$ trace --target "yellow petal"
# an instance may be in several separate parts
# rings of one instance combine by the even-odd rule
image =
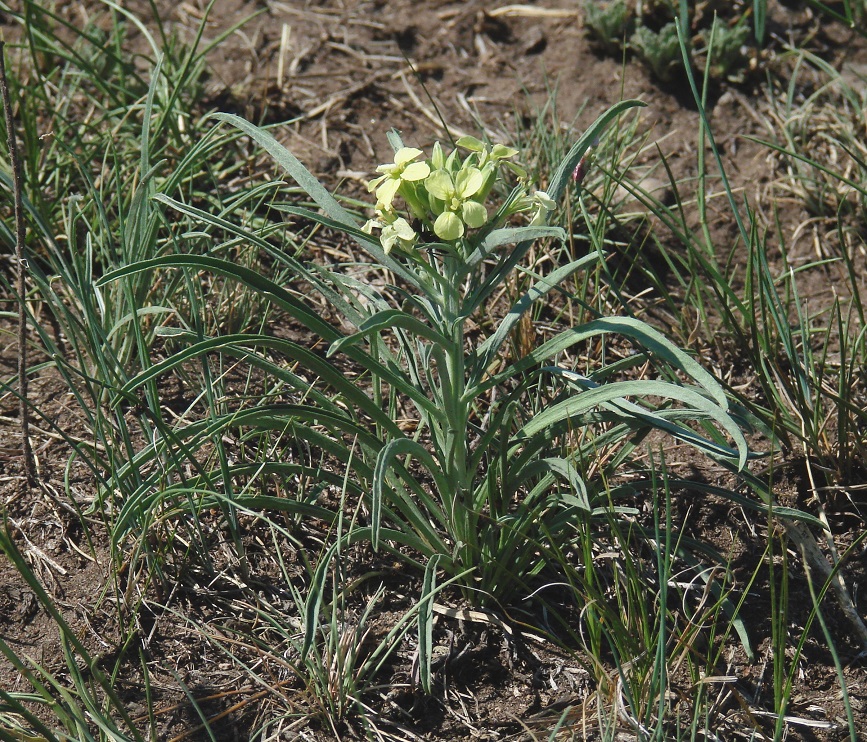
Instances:
[[[394,163],[399,166],[411,162],[424,153],[420,150],[415,148],[404,147],[396,152],[394,159]]]
[[[402,180],[413,181],[417,181],[426,178],[430,173],[430,168],[426,162],[415,162],[408,165],[404,170],[401,176]]]
[[[464,199],[468,199],[477,193],[481,188],[484,182],[484,177],[478,168],[471,167],[461,169],[458,173],[456,178],[455,189],[459,198]]]
[[[452,212],[447,211],[440,215],[434,223],[434,233],[443,240],[450,241],[456,240],[463,236],[464,232],[464,225],[458,216]]]
[[[400,185],[400,178],[386,178],[376,191],[376,195],[377,201],[386,207],[390,207],[394,197]]]
[[[487,221],[487,213],[485,207],[481,204],[475,201],[465,201],[462,205],[462,216],[465,223],[472,228],[478,228],[484,225]]]
[[[436,170],[428,176],[425,182],[425,188],[429,194],[442,201],[446,201],[450,199],[454,192],[454,185],[448,172],[444,170]]]

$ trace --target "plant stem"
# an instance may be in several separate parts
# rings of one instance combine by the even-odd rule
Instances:
[[[446,280],[443,293],[443,332],[450,340],[452,345],[446,359],[446,372],[447,378],[442,390],[447,421],[445,435],[446,477],[453,487],[453,491],[442,495],[451,499],[450,507],[465,549],[476,542],[472,503],[468,500],[472,492],[472,474],[467,471],[468,453],[468,413],[463,398],[466,386],[464,347],[464,322],[459,316],[461,305],[459,283],[463,274],[461,262],[457,256],[446,255],[443,264]],[[461,559],[462,567],[472,567],[472,559]]]
[[[12,180],[16,234],[17,289],[18,299],[18,356],[19,410],[25,473],[27,486],[33,486],[36,482],[35,463],[29,433],[29,417],[27,363],[26,279],[24,254],[25,246],[25,225],[21,192],[22,178],[20,161],[18,157],[16,137],[5,66],[5,42],[0,41],[0,96],[2,96],[8,147],[12,172]]]

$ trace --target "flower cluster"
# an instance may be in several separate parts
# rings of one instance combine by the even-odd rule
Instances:
[[[410,251],[419,241],[419,229],[423,228],[447,244],[457,244],[469,235],[468,231],[501,226],[512,214],[533,210],[532,225],[545,224],[547,215],[554,207],[553,201],[541,190],[530,195],[526,172],[511,160],[518,154],[518,150],[502,145],[489,145],[473,137],[462,137],[456,144],[469,153],[462,158],[457,148],[447,155],[439,142],[434,143],[430,158],[423,160],[424,151],[404,146],[396,151],[393,162],[376,167],[379,176],[369,182],[368,189],[376,195],[375,216],[363,226],[367,233],[380,229],[380,241],[387,254],[396,247]],[[506,204],[491,215],[485,201],[505,167],[518,176],[519,185]],[[407,209],[404,216],[398,212],[395,200],[399,195]]]

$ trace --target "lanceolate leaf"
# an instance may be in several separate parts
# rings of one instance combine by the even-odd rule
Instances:
[[[539,476],[544,473],[549,473],[565,480],[571,487],[573,504],[590,513],[591,508],[585,483],[573,463],[561,457],[550,457],[541,459],[534,464],[525,468],[520,474],[520,479],[516,480],[515,485],[521,484],[523,479]]]
[[[347,227],[334,220],[307,209],[289,206],[280,206],[277,210],[305,218],[330,228],[341,231],[353,238],[360,245],[375,259],[378,264],[385,266],[405,281],[417,289],[421,289],[421,284],[418,277],[412,271],[408,270],[399,262],[385,253],[378,239],[356,227]]]
[[[689,355],[680,349],[659,332],[640,320],[629,317],[609,317],[594,320],[561,333],[537,348],[523,358],[468,392],[474,396],[553,357],[574,345],[595,336],[610,333],[616,333],[633,339],[643,348],[690,376],[725,410],[729,405],[724,389],[714,377]]]
[[[253,270],[224,260],[208,256],[182,255],[170,255],[139,262],[110,272],[101,278],[97,285],[101,286],[131,274],[159,267],[185,267],[217,273],[237,280],[260,292],[280,306],[319,337],[328,342],[332,342],[344,336],[287,290]],[[432,414],[437,412],[431,402],[422,392],[407,384],[397,373],[390,370],[356,347],[346,349],[346,355],[386,382],[401,388],[417,405]]]
[[[265,150],[313,199],[334,221],[341,225],[356,229],[360,226],[354,217],[342,207],[326,188],[308,171],[306,167],[267,131],[233,114],[215,113],[211,117],[225,122],[245,132]]]
[[[371,242],[369,236],[365,234],[363,238],[355,237],[361,226],[354,216],[348,212],[290,151],[281,144],[267,131],[235,115],[223,113],[214,113],[212,117],[230,124],[246,133],[273,157],[330,218],[335,228],[341,229],[351,236],[381,264],[408,280],[412,280],[412,274],[406,270],[400,262],[387,255],[380,246]]]
[[[331,341],[339,337],[340,333],[302,302],[284,288],[257,272],[244,266],[218,258],[202,255],[169,255],[133,263],[109,272],[100,278],[96,285],[100,287],[129,275],[162,267],[189,268],[212,272],[236,279],[275,302],[310,329],[324,339]]]
[[[713,419],[734,439],[738,449],[740,466],[744,467],[747,457],[748,447],[742,433],[725,411],[702,395],[693,390],[662,381],[643,380],[617,382],[582,391],[542,411],[534,417],[515,434],[516,441],[526,438],[532,438],[571,419],[579,417],[592,408],[603,403],[618,401],[623,403],[629,404],[623,397],[632,396],[642,397],[653,396],[680,401],[690,406],[695,412]],[[697,444],[700,440],[705,448],[713,448],[694,433]],[[636,412],[651,414],[639,407]]]
[[[418,615],[418,662],[420,683],[424,693],[431,694],[431,665],[433,642],[433,598],[436,593],[436,575],[442,555],[436,554],[430,559],[425,569]]]
[[[265,335],[235,334],[204,340],[176,353],[163,361],[147,369],[126,383],[120,391],[124,399],[152,379],[157,378],[170,371],[181,368],[186,361],[213,352],[237,353],[248,347],[260,347],[279,351],[285,358],[301,363],[302,367],[319,377],[323,383],[344,397],[357,408],[362,410],[394,433],[399,435],[399,430],[393,422],[357,385],[355,381],[310,351],[290,341]],[[278,374],[281,369],[274,369]]]
[[[671,478],[669,482],[672,488],[682,488],[685,492],[712,495],[734,502],[739,506],[761,514],[767,515],[769,511],[769,506],[759,501],[732,490],[702,482],[685,479]],[[818,517],[799,509],[773,504],[771,508],[774,516],[783,519],[794,521],[800,521],[823,530],[827,529],[825,525]],[[650,489],[654,484],[651,480],[630,482],[630,486],[637,489]]]
[[[529,227],[505,228],[494,230],[488,234],[476,250],[467,258],[467,267],[470,268],[487,257],[494,251],[504,245],[517,244],[523,242],[532,242],[540,239],[551,238],[565,242],[566,234],[562,228],[549,226],[539,226]]]

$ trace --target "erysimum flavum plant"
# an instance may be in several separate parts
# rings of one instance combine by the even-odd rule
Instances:
[[[494,314],[491,305],[536,240],[565,240],[564,229],[546,223],[588,147],[621,112],[640,103],[625,101],[611,108],[588,129],[554,173],[545,191],[534,189],[517,163],[515,149],[463,137],[450,147],[435,143],[429,153],[405,145],[394,131],[388,135],[395,155],[369,184],[371,218],[365,224],[346,209],[270,133],[235,116],[220,114],[216,117],[244,131],[274,157],[320,208],[285,206],[282,211],[344,233],[365,250],[379,276],[386,268],[395,282],[384,291],[341,270],[303,264],[260,239],[257,243],[307,285],[291,290],[259,274],[212,256],[169,255],[127,267],[102,278],[105,283],[133,271],[169,267],[215,272],[235,279],[277,304],[329,350],[325,358],[296,343],[261,333],[202,338],[173,330],[173,341],[189,345],[127,383],[123,395],[193,359],[218,354],[241,358],[277,380],[295,398],[291,404],[270,402],[229,410],[209,422],[173,433],[175,441],[191,449],[209,435],[218,442],[228,431],[250,440],[251,431],[288,433],[306,449],[319,452],[319,464],[292,459],[289,452],[254,465],[262,476],[317,478],[363,500],[366,516],[342,539],[367,541],[424,570],[427,595],[439,575],[457,581],[467,600],[475,605],[527,596],[555,550],[562,550],[590,518],[611,506],[605,488],[585,474],[601,450],[620,450],[606,462],[616,468],[643,434],[656,427],[738,468],[746,462],[747,445],[719,384],[696,361],[642,321],[627,317],[602,317],[565,329],[519,359],[506,352],[510,335],[525,313],[605,258],[599,251],[588,254],[535,279],[505,313]],[[659,368],[659,380],[612,380],[626,365],[600,367],[588,377],[557,361],[575,346],[613,334],[627,339]],[[203,229],[219,229],[256,242],[231,222],[162,195],[162,203],[202,220]],[[274,507],[327,519],[322,504],[255,495],[247,507]],[[239,467],[249,476],[251,463],[227,462],[185,482],[213,492]],[[348,334],[319,316],[308,296],[316,291],[354,332]],[[487,327],[489,314],[496,319],[488,334],[470,343],[469,326]],[[410,425],[397,425],[396,416],[413,418]]]

